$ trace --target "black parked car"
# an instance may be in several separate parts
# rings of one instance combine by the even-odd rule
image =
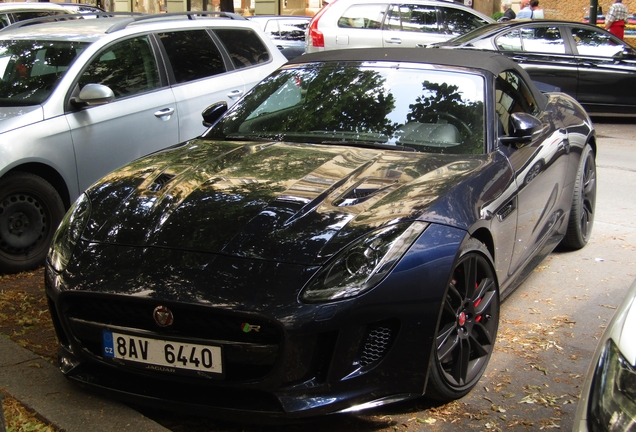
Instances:
[[[200,138],[133,162],[98,181],[81,196],[62,222],[47,260],[46,291],[60,343],[60,368],[68,378],[126,400],[211,415],[245,415],[292,418],[358,410],[423,395],[449,401],[464,396],[477,384],[493,352],[499,321],[500,303],[557,244],[576,249],[587,244],[593,222],[596,190],[596,136],[589,117],[575,100],[564,94],[541,94],[517,64],[501,55],[472,51],[382,48],[362,50],[336,50],[301,56],[267,78],[227,112],[223,102],[210,107],[203,116],[213,126]]]
[[[436,46],[496,51],[511,58],[520,64],[535,81],[555,87],[577,99],[590,114],[636,114],[636,52],[630,45],[603,29],[585,23],[544,20],[532,21],[524,20],[490,24]]]

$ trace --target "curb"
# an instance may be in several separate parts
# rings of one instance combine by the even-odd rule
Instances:
[[[55,366],[35,354],[13,342],[6,336],[0,334],[0,387],[26,407],[60,430],[68,432],[84,432],[88,430],[111,432],[133,431],[160,432],[169,432],[169,430],[125,405],[85,391],[67,380]],[[0,404],[0,412],[2,419],[0,423],[0,432],[6,432],[3,411]]]

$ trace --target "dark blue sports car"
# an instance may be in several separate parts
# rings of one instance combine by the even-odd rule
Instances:
[[[333,51],[302,56],[280,68],[229,110],[223,103],[212,105],[203,115],[210,128],[202,137],[135,161],[100,180],[78,199],[59,227],[46,264],[46,291],[60,344],[59,367],[68,378],[127,401],[218,416],[290,419],[363,409],[423,395],[445,401],[463,397],[477,384],[493,352],[499,321],[500,303],[556,245],[575,250],[588,243],[594,216],[596,188],[596,140],[592,123],[580,105],[566,94],[541,94],[521,68],[501,55],[473,51],[425,49],[370,49]]]

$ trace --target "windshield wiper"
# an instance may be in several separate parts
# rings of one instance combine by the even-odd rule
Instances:
[[[345,141],[320,141],[320,144],[339,145],[352,146],[356,147],[369,148],[377,148],[390,150],[405,151],[415,152],[416,150],[414,148],[402,145],[398,145],[381,143],[365,141],[347,140]]]
[[[226,140],[235,141],[253,141],[266,142],[279,141],[281,140],[271,137],[265,137],[257,135],[226,135],[225,138]]]

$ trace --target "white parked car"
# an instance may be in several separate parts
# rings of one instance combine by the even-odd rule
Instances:
[[[392,47],[423,47],[431,43],[442,42],[494,21],[493,19],[473,9],[457,3],[437,0],[411,0],[401,3],[384,0],[336,0],[329,3],[316,14],[310,23],[306,38],[306,53],[335,49],[348,48]]]
[[[607,327],[597,347],[585,380],[575,416],[573,430],[577,432],[600,431],[628,432],[636,430],[636,281],[635,281]]]
[[[11,2],[9,3],[0,3],[0,29],[17,22],[25,20],[57,15],[72,14],[78,12],[67,8],[58,4],[50,2]]]
[[[232,14],[230,18],[190,18],[184,14],[71,20],[18,27],[23,23],[17,23],[0,31],[0,273],[23,271],[42,264],[55,229],[72,202],[97,179],[133,159],[195,137],[205,132],[201,114],[206,107],[221,101],[231,105],[258,82],[284,63],[286,59],[257,24]]]

